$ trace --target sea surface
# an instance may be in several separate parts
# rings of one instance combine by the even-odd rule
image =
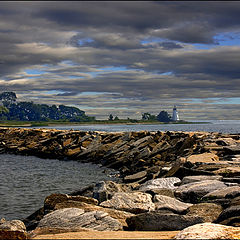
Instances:
[[[65,129],[69,129],[87,131],[105,131],[109,132],[128,131],[140,131],[144,130],[151,131],[205,131],[210,132],[233,133],[240,133],[240,120],[207,120],[208,123],[204,123],[202,124],[195,121],[197,123],[187,124],[154,124],[150,125],[146,124],[104,124],[74,125],[60,126],[42,127],[50,129],[48,128],[60,129],[64,130]],[[205,122],[202,119],[201,122]],[[40,127],[35,127],[38,128]]]
[[[7,220],[20,219],[25,218],[43,206],[45,197],[53,193],[70,193],[81,188],[103,180],[112,180],[117,179],[113,176],[117,173],[96,164],[84,163],[80,163],[76,161],[62,161],[51,159],[45,159],[29,156],[21,156],[5,154],[0,154],[0,220],[3,216]]]

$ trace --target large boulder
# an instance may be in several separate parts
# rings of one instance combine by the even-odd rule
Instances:
[[[214,171],[215,174],[217,174],[221,175],[225,177],[239,177],[240,175],[240,167],[238,166],[228,166],[230,167],[221,168],[217,170]]]
[[[113,231],[122,230],[122,226],[119,221],[110,217],[106,212],[98,211],[84,212],[84,210],[77,208],[63,208],[65,209],[60,209],[52,212],[44,216],[41,220],[38,225],[38,232],[40,228],[41,229],[46,232],[47,229],[51,229],[51,233],[55,230],[57,232],[64,232],[85,231],[89,230],[104,231]]]
[[[1,220],[0,225],[0,240],[23,240],[27,239],[27,235],[26,228],[23,222],[19,220],[15,220],[9,221]]]
[[[240,194],[240,187],[238,186],[234,186],[232,187],[226,187],[222,189],[216,190],[207,194],[203,196],[203,200],[206,199],[217,199],[226,198],[226,197],[231,195],[236,192],[239,192]]]
[[[222,207],[219,205],[212,203],[198,203],[200,204],[195,204],[190,207],[187,210],[187,214],[185,214],[191,216],[193,215],[198,216],[202,218],[204,222],[213,222],[218,218],[222,211]]]
[[[216,175],[210,176],[202,175],[198,175],[196,176],[185,176],[182,180],[181,185],[187,184],[189,183],[202,181],[207,180],[217,180],[221,181],[223,178],[222,176]]]
[[[147,191],[159,189],[174,189],[178,188],[174,185],[179,183],[182,181],[178,178],[174,177],[169,177],[167,178],[158,178],[151,180],[150,180],[146,182],[140,186],[139,191],[145,192]]]
[[[174,239],[239,239],[240,237],[240,229],[232,227],[220,225],[221,224],[207,223],[201,223],[191,226],[190,226],[185,229],[184,229],[175,236]]]
[[[162,195],[155,195],[153,200],[155,204],[155,210],[167,209],[168,210],[172,211],[176,213],[181,213],[183,212],[193,205],[194,204],[186,203],[182,202],[174,198]]]
[[[223,210],[216,221],[216,223],[219,223],[227,225],[239,226],[240,218],[240,205],[236,206],[232,206]]]
[[[182,185],[178,187],[175,191],[175,196],[178,197],[184,201],[195,203],[198,203],[202,197],[208,193],[221,189],[226,187],[226,186],[223,182],[216,180],[207,180],[203,181],[195,182],[191,183]]]
[[[126,220],[128,224],[129,228],[129,230],[142,231],[168,231],[181,230],[189,226],[202,222],[201,218],[197,216],[187,216],[171,213],[169,212],[153,211],[151,212],[143,213],[129,218]]]
[[[96,211],[102,211],[108,213],[110,217],[111,217],[118,220],[122,225],[126,227],[127,226],[126,219],[129,217],[133,216],[135,214],[131,214],[133,213],[118,210],[109,208],[105,208],[98,206],[82,202],[72,201],[70,200],[68,201],[56,204],[54,210],[57,210],[65,208],[78,208],[84,210],[85,212]]]
[[[115,193],[111,199],[101,203],[100,206],[105,207],[112,208],[137,214],[140,213],[150,211],[155,209],[155,205],[152,201],[152,197],[150,194],[139,192],[130,192],[132,193],[118,192],[120,193]]]

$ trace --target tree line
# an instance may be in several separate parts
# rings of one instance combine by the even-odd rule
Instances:
[[[57,120],[75,122],[83,122],[92,121],[96,118],[87,116],[85,112],[75,107],[71,107],[63,105],[58,105],[60,106],[54,105],[50,106],[46,104],[36,104],[32,102],[17,102],[17,95],[13,92],[4,92],[0,94],[0,98],[2,105],[0,108],[0,120],[6,120],[29,121],[44,121]]]

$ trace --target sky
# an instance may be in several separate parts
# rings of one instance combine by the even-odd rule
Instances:
[[[142,114],[146,112],[156,115],[163,110],[172,113],[173,105],[177,106],[180,118],[185,120],[212,119],[240,119],[240,1],[234,1],[54,1],[0,1],[0,92],[7,91],[14,91],[17,95],[19,101],[31,101],[39,103],[74,106],[99,119],[107,119],[110,113],[123,119],[130,118],[141,119]]]

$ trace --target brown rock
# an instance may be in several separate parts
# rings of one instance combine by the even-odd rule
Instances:
[[[191,156],[187,158],[187,162],[188,161],[192,163],[196,163],[198,162],[205,163],[209,163],[219,161],[219,157],[215,154],[211,153],[201,153],[203,154],[199,154],[191,155]]]
[[[98,204],[98,201],[96,199],[82,196],[70,196],[66,194],[52,194],[45,198],[44,205],[44,209],[51,210],[53,210],[56,204],[59,203],[70,200],[76,201],[83,202],[96,205]]]
[[[187,209],[187,215],[195,215],[201,217],[204,221],[205,222],[212,222],[216,220],[221,213],[223,209],[222,208],[222,207],[216,204],[210,203],[198,203],[200,204],[195,204]]]
[[[225,177],[236,177],[240,176],[240,167],[236,166],[237,167],[233,167],[229,166],[229,167],[222,168],[213,172],[216,174],[217,174],[221,175]]]
[[[0,225],[0,239],[3,240],[23,240],[27,239],[27,235],[26,228],[23,222],[19,220],[14,220],[10,221],[2,221],[2,223]]]

